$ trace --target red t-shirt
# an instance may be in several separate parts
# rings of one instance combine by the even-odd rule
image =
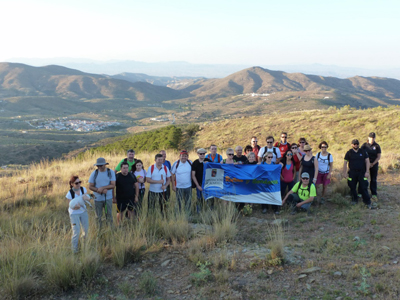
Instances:
[[[293,159],[295,163],[296,168],[296,172],[298,172],[300,168],[300,161],[298,157],[297,158],[297,154],[294,154],[293,157]]]
[[[261,147],[259,145],[255,145],[257,146],[253,148],[252,152],[254,152],[256,157],[256,161],[258,162],[258,154]]]
[[[281,155],[282,158],[287,150],[291,149],[291,145],[288,141],[285,145],[281,144],[281,142],[276,142],[274,146],[279,148]]]

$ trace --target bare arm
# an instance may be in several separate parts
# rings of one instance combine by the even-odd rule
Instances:
[[[300,164],[299,172],[298,181],[301,182],[301,177],[303,166]]]
[[[170,178],[171,178],[171,184],[172,190],[176,192],[175,177],[175,176],[173,173]],[[168,186],[168,185],[166,182],[166,186]]]
[[[315,169],[313,181],[315,183],[317,179],[318,175],[318,162],[317,158],[314,158],[314,167]]]
[[[293,192],[291,189],[286,195],[282,201],[282,204],[283,206],[286,201],[289,195],[293,193]]]
[[[366,166],[366,170],[365,177],[369,177],[370,163],[369,158],[366,158],[365,160]]]
[[[348,163],[345,159],[343,166],[343,172],[342,170],[343,174],[343,177],[346,178],[347,176],[347,165]]]
[[[202,188],[199,184],[196,178],[195,173],[197,172],[193,171],[192,172],[192,179],[195,184],[198,190],[199,189],[201,192],[202,190]]]
[[[329,172],[327,176],[327,179],[330,179],[331,177],[332,172],[333,168],[333,162],[330,162],[329,164],[330,168],[329,166]]]
[[[296,172],[296,166],[293,160],[292,164],[293,162],[293,182],[295,180]]]
[[[135,182],[135,202],[138,202],[139,192],[139,183],[137,182]]]
[[[98,189],[96,188],[94,183],[89,183],[89,190],[96,192],[97,192]]]
[[[374,162],[370,165],[370,169],[371,168],[376,164],[378,163],[381,157],[381,153],[379,153],[378,152],[377,157]]]

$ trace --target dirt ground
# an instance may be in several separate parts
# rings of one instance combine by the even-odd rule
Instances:
[[[57,292],[46,299],[303,299],[400,299],[400,241],[399,172],[379,175],[378,194],[379,198],[377,210],[367,210],[361,202],[355,206],[351,206],[349,197],[332,196],[329,192],[326,204],[314,206],[310,215],[303,212],[292,215],[285,209],[278,217],[270,211],[262,215],[260,207],[254,206],[251,216],[239,216],[237,223],[238,233],[232,241],[215,246],[201,252],[199,258],[200,263],[196,266],[195,251],[187,244],[162,244],[145,254],[140,261],[119,269],[111,264],[104,264],[95,280],[88,285],[66,292]],[[271,260],[269,230],[274,227],[271,222],[283,223],[284,235],[284,262],[274,264]],[[149,293],[150,288],[143,287],[146,275],[150,286],[154,286],[154,293]]]

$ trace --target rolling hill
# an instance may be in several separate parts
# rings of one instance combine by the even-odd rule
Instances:
[[[125,98],[142,101],[161,101],[180,98],[185,95],[183,92],[168,88],[154,85],[144,82],[136,82],[134,83],[124,80],[115,79],[100,75],[84,73],[80,71],[59,66],[34,67],[22,64],[10,63],[0,63],[0,97],[30,96],[57,96],[67,98],[84,98],[88,99],[101,98]]]
[[[241,94],[255,93],[259,93],[300,92],[311,92],[315,93],[324,92],[333,92],[343,94],[361,94],[370,97],[378,97],[392,99],[400,98],[400,81],[395,79],[378,77],[365,77],[357,76],[345,79],[341,79],[333,77],[327,77],[297,73],[287,73],[280,71],[275,71],[264,69],[260,67],[253,67],[235,73],[221,79],[207,79],[199,81],[185,88],[194,96],[207,97],[211,98],[233,96]]]

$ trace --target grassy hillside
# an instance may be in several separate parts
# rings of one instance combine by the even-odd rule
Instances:
[[[83,157],[32,164],[26,170],[14,171],[0,178],[0,293],[3,298],[21,299],[31,297],[46,299],[73,298],[104,299],[108,298],[127,299],[159,298],[164,299],[297,299],[301,293],[305,299],[369,299],[398,299],[400,276],[398,265],[400,247],[398,241],[400,224],[398,199],[400,174],[398,170],[399,108],[393,107],[388,109],[321,111],[289,113],[281,117],[272,115],[217,122],[205,125],[195,138],[195,147],[207,147],[212,141],[224,148],[245,145],[253,134],[258,134],[260,142],[269,132],[278,137],[282,127],[287,130],[292,141],[302,136],[307,137],[314,148],[321,138],[327,140],[335,160],[332,183],[328,190],[328,200],[325,205],[313,207],[313,212],[310,216],[300,213],[293,216],[284,208],[280,216],[269,214],[263,215],[257,205],[247,216],[237,215],[232,205],[217,205],[213,211],[206,210],[199,215],[195,213],[195,200],[192,204],[192,217],[174,212],[175,198],[174,192],[165,218],[158,214],[149,214],[145,211],[139,221],[127,222],[119,228],[97,232],[93,210],[89,210],[90,230],[86,245],[78,255],[72,255],[70,248],[71,227],[65,197],[68,179],[73,174],[78,174],[85,187],[97,156],[103,155],[113,169],[126,152],[85,153]],[[369,131],[375,131],[383,152],[378,188],[379,200],[377,210],[366,210],[362,205],[350,206],[346,182],[339,175],[342,163],[338,162],[354,136],[362,140]],[[143,160],[146,168],[153,163],[155,152],[137,151],[136,156]],[[177,151],[167,151],[167,159],[174,161],[179,156]],[[281,225],[271,225],[277,217]],[[198,156],[191,151],[190,158],[194,159]]]
[[[207,147],[214,142],[219,148],[223,150],[229,147],[238,145],[245,146],[250,144],[251,136],[258,136],[259,146],[266,146],[265,139],[269,134],[278,139],[282,131],[288,132],[288,142],[297,142],[300,137],[305,137],[315,151],[319,143],[324,140],[328,142],[330,151],[337,151],[343,153],[348,150],[352,139],[357,138],[361,143],[366,142],[369,132],[374,131],[377,135],[377,141],[381,146],[383,150],[395,151],[399,144],[400,126],[400,106],[385,108],[380,107],[363,110],[357,110],[347,106],[340,109],[316,110],[301,112],[276,113],[272,112],[259,116],[205,123],[195,137],[195,147]]]

